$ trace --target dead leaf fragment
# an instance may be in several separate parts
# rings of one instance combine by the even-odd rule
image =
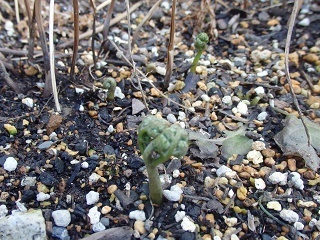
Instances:
[[[284,125],[285,126],[282,131],[275,135],[274,139],[277,144],[281,149],[285,155],[290,155],[302,157],[305,161],[306,166],[310,168],[315,171],[319,170],[320,164],[320,159],[317,154],[320,152],[320,126],[306,118],[304,118],[311,138],[311,146],[308,145],[308,139],[303,126],[302,121],[293,115],[289,115],[286,119]]]
[[[59,128],[61,124],[63,119],[61,115],[51,115],[48,123],[46,127],[47,133],[49,135],[54,131]]]

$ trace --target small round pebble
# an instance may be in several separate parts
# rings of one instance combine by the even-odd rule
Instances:
[[[293,210],[289,210],[285,209],[280,212],[280,217],[286,221],[289,222],[293,222],[293,223],[298,221],[299,219],[299,215],[295,212]]]
[[[41,192],[37,194],[37,201],[41,202],[49,199],[50,197],[50,195],[42,192]]]
[[[178,222],[182,221],[185,216],[186,216],[186,212],[184,211],[177,211],[177,213],[175,215],[175,221]]]
[[[237,106],[237,108],[238,112],[242,115],[247,115],[248,113],[248,106],[242,101],[240,101]]]
[[[87,214],[90,219],[90,223],[93,224],[95,224],[99,222],[100,221],[100,217],[101,213],[98,211],[98,207],[96,206],[95,206],[90,209],[88,214]]]
[[[129,214],[129,218],[132,219],[144,221],[146,220],[146,216],[144,211],[140,210],[133,210],[135,211],[131,211]]]
[[[94,191],[91,191],[86,195],[86,199],[87,205],[91,205],[96,203],[97,201],[98,203],[99,197],[99,193]]]
[[[71,216],[69,211],[67,210],[57,210],[52,212],[52,216],[56,225],[60,227],[65,227],[69,225],[71,221]]]
[[[170,190],[164,190],[163,193],[164,197],[168,199],[169,201],[173,201],[174,202],[179,201],[183,192],[181,188],[179,186],[175,185],[171,187]]]
[[[15,171],[17,167],[18,163],[16,159],[12,157],[8,157],[5,161],[3,166],[5,170],[11,172],[11,171]]]
[[[99,232],[104,230],[107,228],[100,222],[96,223],[92,225],[92,230],[95,232]]]
[[[182,221],[181,224],[182,229],[186,231],[194,232],[196,229],[196,225],[186,216],[185,216]]]
[[[171,113],[167,115],[167,119],[171,124],[172,122],[172,124],[177,122],[177,121],[176,117],[172,114]]]
[[[259,113],[257,117],[257,120],[262,121],[266,120],[266,119],[268,115],[268,113],[264,111],[260,113]]]

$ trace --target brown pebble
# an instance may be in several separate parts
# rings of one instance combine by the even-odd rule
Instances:
[[[250,173],[246,172],[240,172],[239,175],[240,178],[246,179],[250,179],[251,176]]]
[[[120,122],[116,125],[116,132],[118,133],[122,132],[124,128],[123,129],[123,124],[124,123]]]
[[[271,167],[275,165],[275,161],[272,157],[269,157],[265,158],[264,162],[267,166]]]
[[[269,148],[264,149],[262,151],[262,155],[267,158],[268,157],[274,157],[275,155],[275,151]]]
[[[312,180],[316,178],[316,173],[314,171],[308,170],[307,171],[303,173],[303,177],[307,179]]]
[[[303,61],[304,60],[309,63],[313,63],[319,60],[319,58],[316,54],[312,53],[310,53],[306,55],[303,57]]]
[[[268,26],[275,26],[279,24],[279,20],[274,18],[275,19],[270,19],[267,23]]]
[[[287,162],[285,161],[283,161],[279,164],[275,165],[275,168],[278,170],[283,171],[287,166]]]
[[[88,113],[92,118],[97,118],[98,112],[95,110],[89,110]]]
[[[215,222],[215,219],[213,214],[207,214],[205,217],[207,221],[208,221],[212,224],[216,223]]]
[[[291,158],[287,160],[288,165],[288,169],[293,172],[296,171],[297,167],[296,166],[296,160]]]
[[[110,185],[107,189],[107,191],[109,194],[113,194],[118,188],[117,186],[113,184],[114,185]]]
[[[150,92],[151,96],[158,97],[160,97],[161,96],[159,91],[157,89],[153,88],[151,88]]]
[[[60,115],[51,115],[49,119],[48,123],[46,127],[47,133],[49,135],[57,129],[59,128],[63,120],[62,116]]]

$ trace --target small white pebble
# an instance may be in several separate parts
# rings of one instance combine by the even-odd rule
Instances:
[[[99,193],[94,191],[90,191],[87,195],[86,193],[86,201],[87,205],[91,205],[94,204],[99,201]]]
[[[196,229],[196,225],[186,216],[185,216],[182,221],[181,224],[182,229],[186,231],[194,232]]]
[[[141,210],[133,210],[135,211],[131,211],[129,214],[129,218],[131,219],[145,221],[146,219],[145,212]]]
[[[290,222],[294,222],[293,223],[298,221],[299,219],[299,215],[295,212],[293,210],[289,210],[285,209],[280,212],[280,217],[286,221]]]
[[[185,112],[179,111],[179,113],[178,120],[182,121],[186,119],[186,115]]]
[[[263,162],[263,157],[260,151],[254,150],[250,151],[249,151],[246,157],[247,157],[248,160],[253,162],[254,164],[258,164]]]
[[[176,123],[177,121],[176,117],[172,114],[171,113],[167,115],[167,120],[171,123]]]
[[[304,224],[300,222],[296,222],[295,221],[294,226],[296,229],[296,230],[300,231],[304,229]]]
[[[257,74],[258,77],[263,77],[268,76],[268,71],[266,70],[259,72]]]
[[[57,210],[52,212],[52,216],[56,225],[61,227],[65,227],[69,225],[71,221],[71,215],[69,211],[67,210]]]
[[[171,9],[170,8],[170,6],[169,2],[165,1],[161,3],[161,7],[167,10]]]
[[[79,106],[79,111],[82,112],[84,111],[84,106],[82,105]]]
[[[72,160],[69,162],[73,165],[77,164],[81,161],[75,159],[73,160]]]
[[[265,144],[264,142],[260,141],[254,141],[252,144],[252,149],[254,150],[261,151],[265,149],[266,149]]]
[[[247,103],[246,105],[244,101],[240,101],[237,106],[237,108],[238,112],[242,115],[247,115],[248,113],[248,108]]]
[[[98,207],[96,206],[92,207],[90,210],[89,208],[89,213],[87,214],[90,219],[90,222],[91,224],[95,224],[99,222],[100,221],[100,217],[101,213],[98,211]]]
[[[297,23],[299,24],[297,25],[304,26],[305,27],[310,25],[310,19],[309,18],[305,18],[303,19]]]
[[[265,94],[265,91],[263,87],[261,86],[258,87],[254,89],[254,90],[257,95],[261,94]]]
[[[264,111],[260,113],[259,113],[257,117],[257,120],[262,121],[266,120],[266,118],[268,115],[268,113]]]
[[[84,93],[84,89],[80,88],[77,88],[76,86],[75,90],[77,94],[81,94]]]
[[[232,103],[232,101],[231,96],[225,96],[222,98],[222,102],[227,105],[231,105]]]
[[[304,189],[304,184],[299,173],[297,172],[291,172],[289,176],[291,177],[291,181],[296,188],[302,190]]]
[[[166,68],[158,66],[156,68],[156,72],[161,75],[164,76],[166,75]]]
[[[86,162],[82,162],[81,165],[81,166],[83,169],[87,169],[89,166],[88,162],[84,161]]]
[[[175,185],[171,187],[170,190],[164,190],[163,193],[164,197],[168,199],[170,201],[174,202],[179,201],[183,192],[181,188],[179,186]]]
[[[29,98],[24,98],[23,100],[22,98],[22,103],[26,105],[30,108],[32,108],[34,104],[34,103],[33,99]]]
[[[210,101],[210,97],[206,94],[202,94],[204,95],[201,95],[201,99],[206,102],[209,102]]]
[[[36,199],[37,197],[37,201],[41,202],[49,199],[50,197],[50,195],[42,192],[40,192],[38,193]]]
[[[117,87],[116,88],[114,94],[114,96],[120,99],[126,98],[125,97],[125,96],[122,92],[121,88]]]
[[[104,230],[107,228],[100,222],[96,223],[92,225],[92,230],[95,232],[99,232]]]
[[[226,176],[224,175],[228,172],[232,172],[233,170],[228,167],[224,165],[223,165],[217,169],[216,173],[218,177]]]
[[[175,215],[175,221],[178,222],[182,221],[182,219],[186,216],[186,212],[184,211],[177,211],[177,213]]]
[[[18,163],[16,159],[12,157],[10,157],[6,158],[6,159],[3,166],[5,170],[11,172],[11,171],[15,171],[17,167]]]
[[[281,185],[286,185],[287,183],[287,181],[288,173],[275,172],[271,174],[268,178],[269,181],[273,184],[277,184],[279,183]]]
[[[173,172],[172,176],[174,177],[172,178],[178,178],[180,175],[180,171],[177,169],[176,168]]]
[[[109,125],[108,129],[106,130],[110,133],[111,133],[115,130],[114,129],[113,125]]]
[[[230,227],[232,227],[236,225],[237,223],[237,218],[234,217],[228,218],[225,216],[223,216],[225,223]]]
[[[255,187],[259,190],[262,190],[266,188],[266,184],[263,179],[259,178],[258,178],[254,180]]]

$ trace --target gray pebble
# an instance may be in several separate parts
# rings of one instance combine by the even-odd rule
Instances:
[[[219,29],[223,30],[227,29],[227,22],[223,19],[218,19],[217,21],[217,25]]]
[[[258,16],[258,19],[261,21],[268,21],[270,18],[270,16],[267,12],[263,11],[264,12],[260,12]]]
[[[41,150],[45,150],[51,147],[54,143],[53,141],[46,141],[38,145],[38,148]]]

